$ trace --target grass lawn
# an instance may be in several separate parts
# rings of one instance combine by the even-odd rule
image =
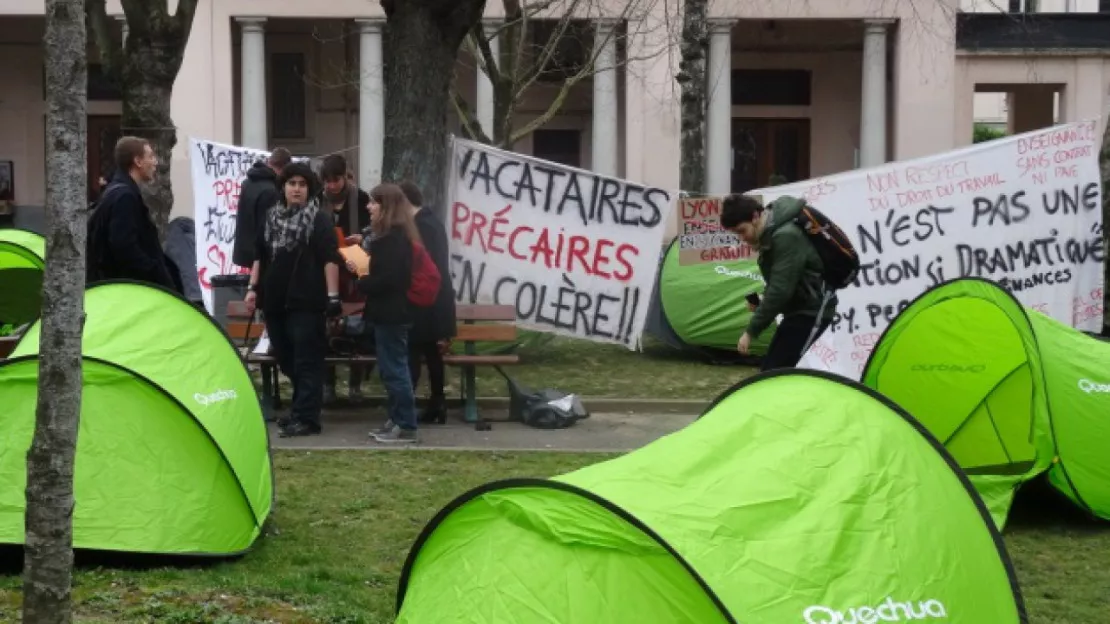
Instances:
[[[534,344],[527,344],[518,350],[523,363],[503,369],[515,380],[534,389],[551,388],[588,397],[647,399],[688,399],[709,401],[736,382],[754,373],[756,369],[748,366],[710,363],[706,359],[682,354],[676,350],[652,340],[645,340],[644,350],[640,352],[631,351],[624,347],[561,337],[552,337]],[[507,382],[491,367],[479,367],[477,373],[479,397],[509,397]],[[458,398],[460,390],[460,370],[456,367],[448,367],[448,396]],[[384,391],[375,371],[363,386],[363,394],[384,396]],[[338,392],[341,397],[346,395],[347,373],[344,366],[338,372]],[[283,398],[291,397],[291,388],[285,378],[281,377]],[[426,395],[426,371],[421,380],[421,396]],[[461,353],[461,345],[456,345],[456,351]]]
[[[398,575],[409,547],[422,527],[442,505],[468,488],[493,479],[514,476],[549,476],[602,460],[605,456],[555,453],[375,452],[290,452],[277,452],[278,506],[275,533],[261,538],[255,551],[239,561],[199,567],[127,571],[85,567],[77,574],[75,591],[79,622],[131,622],[244,624],[250,622],[390,623]],[[1063,502],[1023,501],[1006,536],[1034,624],[1089,624],[1102,621],[1110,607],[1110,528],[1074,517]],[[0,621],[18,621],[20,578],[9,570],[10,576],[0,576]]]

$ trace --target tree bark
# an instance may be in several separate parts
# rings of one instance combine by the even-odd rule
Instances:
[[[445,218],[448,208],[444,205],[447,161],[447,113],[452,101],[450,91],[459,47],[466,33],[478,23],[485,8],[486,0],[380,0],[387,19],[384,34],[384,73],[386,134],[384,138],[383,181],[413,180],[423,190],[426,203],[440,218]]]
[[[709,42],[707,0],[683,0],[683,24],[680,48],[680,70],[676,77],[681,87],[680,114],[681,131],[680,154],[680,190],[694,194],[701,194],[706,192],[706,118],[708,101],[707,96],[707,57]]]
[[[47,232],[36,423],[27,463],[23,616],[24,624],[71,623],[73,475],[82,386],[81,354],[86,230],[81,210],[86,201],[87,83],[86,23],[83,0],[45,0],[46,160],[50,181],[46,190]]]
[[[138,136],[149,140],[159,160],[158,170],[154,182],[141,188],[160,235],[164,238],[173,204],[173,193],[171,175],[172,151],[177,139],[175,126],[170,113],[172,89],[181,66],[197,5],[197,0],[179,0],[176,14],[169,15],[166,1],[121,0],[128,26],[128,38],[122,43],[110,26],[104,0],[87,0],[86,7],[90,28],[107,75],[119,84],[122,94],[121,132],[125,135]]]

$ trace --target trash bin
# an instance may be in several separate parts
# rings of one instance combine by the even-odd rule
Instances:
[[[213,293],[213,318],[225,329],[227,325],[227,306],[230,301],[242,301],[245,297],[250,278],[249,274],[214,275],[210,281]]]

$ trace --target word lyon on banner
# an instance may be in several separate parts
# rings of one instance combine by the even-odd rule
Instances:
[[[527,328],[638,348],[645,322],[671,197],[669,192],[601,176],[557,164],[507,152],[462,139],[454,139],[450,197],[451,205],[449,231],[452,248],[452,276],[459,301],[513,305],[522,324]]]

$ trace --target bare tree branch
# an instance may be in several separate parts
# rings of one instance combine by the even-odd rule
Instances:
[[[122,42],[115,37],[111,22],[106,12],[105,0],[86,0],[85,9],[88,27],[100,55],[100,59],[106,75],[117,81],[123,65]]]

